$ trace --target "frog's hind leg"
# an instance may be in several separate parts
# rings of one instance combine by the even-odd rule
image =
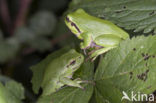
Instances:
[[[107,52],[108,51],[114,48],[115,48],[115,46],[113,47],[108,47],[99,49],[94,52],[90,55],[90,59],[91,57],[93,62],[99,55],[100,55]]]
[[[104,48],[101,48],[92,53],[91,56],[92,60],[95,60],[97,56],[102,54],[112,49],[117,47],[121,40],[121,38],[115,35],[111,34],[105,34],[100,36],[99,36],[95,38],[95,41],[96,45],[99,45],[103,47]]]

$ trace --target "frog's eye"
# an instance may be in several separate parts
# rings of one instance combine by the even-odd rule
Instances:
[[[76,60],[74,60],[70,62],[70,65],[74,65],[76,62]]]
[[[72,60],[67,66],[68,69],[71,65],[72,66],[76,64],[76,60]]]

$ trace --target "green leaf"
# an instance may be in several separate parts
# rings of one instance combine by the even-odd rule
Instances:
[[[42,35],[48,35],[53,32],[54,28],[55,28],[56,22],[57,21],[55,15],[51,12],[45,11],[41,11],[37,13],[30,19],[30,25],[29,26],[31,30],[37,34]]]
[[[10,38],[9,38],[5,40],[0,41],[0,62],[2,63],[6,62],[6,61],[11,59],[15,57],[17,52],[19,48],[19,44],[18,40],[15,39],[17,38],[12,37]]]
[[[30,41],[29,41],[28,45],[29,43],[30,47],[34,48],[42,52],[46,50],[48,50],[52,47],[51,42],[50,40],[42,36],[39,37],[34,38],[34,40]]]
[[[83,90],[78,88],[70,87],[66,87],[61,90],[53,95],[39,98],[38,102],[36,103],[50,103],[51,100],[52,102],[53,103],[88,103],[89,100],[92,94],[93,90],[93,86],[89,85],[83,85],[85,88],[85,90]]]
[[[5,88],[2,84],[1,82],[0,85],[0,103],[9,103],[7,101],[7,97],[6,93]]]
[[[24,26],[17,28],[17,29],[15,33],[15,37],[22,43],[31,42],[29,41],[34,41],[34,40],[36,36],[36,35],[32,30],[25,26]]]
[[[90,103],[97,103],[96,100],[95,96],[95,92],[94,92],[89,102]]]
[[[91,98],[93,90],[93,85],[92,83],[89,83],[81,85],[85,87],[85,90],[79,89],[81,88],[69,87],[65,87],[61,89],[57,92],[49,96],[41,97],[39,99],[37,103],[51,103],[49,102],[56,103],[88,103],[90,98]],[[94,67],[93,63],[87,62],[83,64],[80,68],[74,75],[76,78],[81,78],[83,80],[87,80],[91,81],[93,78],[93,73]]]
[[[32,89],[33,87],[33,91],[37,94],[41,85],[43,77],[44,71],[44,70],[49,63],[50,62],[52,62],[50,61],[58,57],[62,54],[68,51],[70,49],[67,47],[62,49],[61,49],[53,53],[48,56],[42,61],[36,65],[32,66],[31,69],[33,73],[33,76],[31,81],[33,86]]]
[[[24,90],[23,86],[19,83],[16,82],[12,80],[8,80],[4,82],[4,86],[0,81],[0,103],[22,103],[22,101],[21,100],[25,98],[24,95]],[[4,78],[0,76],[0,80],[2,78]]]
[[[132,30],[132,29],[136,32],[142,31],[143,29],[144,33],[147,33],[152,32],[153,29],[156,34],[156,11],[156,5],[155,7],[156,1],[154,0],[91,0],[88,2],[89,0],[83,0],[82,2],[76,5],[71,5],[70,8],[71,6],[70,10],[74,10],[79,8],[83,8],[84,9],[89,13],[95,16],[103,18],[109,20],[122,27],[128,30]]]
[[[43,35],[40,35],[36,34],[36,32],[27,27],[23,26],[23,27],[18,28],[15,33],[15,39],[16,37],[18,41],[22,44],[22,43],[27,44],[32,48],[36,49],[42,52],[43,51],[47,50],[51,48],[51,41]],[[41,29],[42,28],[38,29],[41,30]]]
[[[20,99],[24,99],[24,89],[22,85],[21,84],[14,81],[8,81],[10,82],[6,82],[5,86],[8,90],[15,98]]]
[[[96,99],[98,103],[104,103],[108,101],[111,103],[121,103],[122,93],[124,90],[129,96],[133,90],[136,93],[141,92],[139,93],[149,94],[156,90],[156,78],[155,80],[156,74],[156,36],[147,36],[149,37],[140,36],[138,37],[134,38],[123,41],[117,49],[112,50],[106,54],[104,58],[102,58],[100,62],[95,75],[96,85],[95,89]]]

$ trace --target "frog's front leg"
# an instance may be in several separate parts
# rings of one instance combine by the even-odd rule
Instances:
[[[94,50],[96,51],[92,53],[90,57],[93,59],[91,60],[95,60],[97,56],[98,56],[114,48],[116,48],[119,43],[120,43],[121,39],[121,38],[115,35],[111,34],[106,34],[99,36],[96,38],[95,39],[96,46],[97,45],[104,47],[97,50]]]
[[[81,34],[81,35],[83,39],[83,43],[82,41],[80,45],[81,49],[86,49],[90,47],[92,40],[91,34],[87,32],[85,32]]]
[[[71,80],[71,79],[66,77],[62,77],[61,79],[60,77],[60,82],[64,84],[65,85],[76,87],[83,89],[85,89],[79,84],[82,83],[81,80],[75,79],[76,80]]]

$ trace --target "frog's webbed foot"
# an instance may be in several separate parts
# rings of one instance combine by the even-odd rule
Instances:
[[[90,60],[91,58],[91,54],[92,54],[97,50],[103,47],[95,47],[95,49],[90,51],[90,52],[87,53],[88,57],[87,56],[86,61]]]
[[[71,80],[71,79],[64,77],[60,79],[60,82],[64,84],[65,85],[72,86],[73,87],[77,87],[83,89],[85,88],[81,86],[80,83],[82,83],[82,80],[80,79]]]
[[[93,81],[86,80],[82,80],[79,78],[78,78],[74,80],[80,83],[86,83],[89,84],[87,83],[95,85],[95,82]]]
[[[94,52],[104,47],[95,47],[95,49],[90,51],[88,54],[89,55],[93,54]]]

